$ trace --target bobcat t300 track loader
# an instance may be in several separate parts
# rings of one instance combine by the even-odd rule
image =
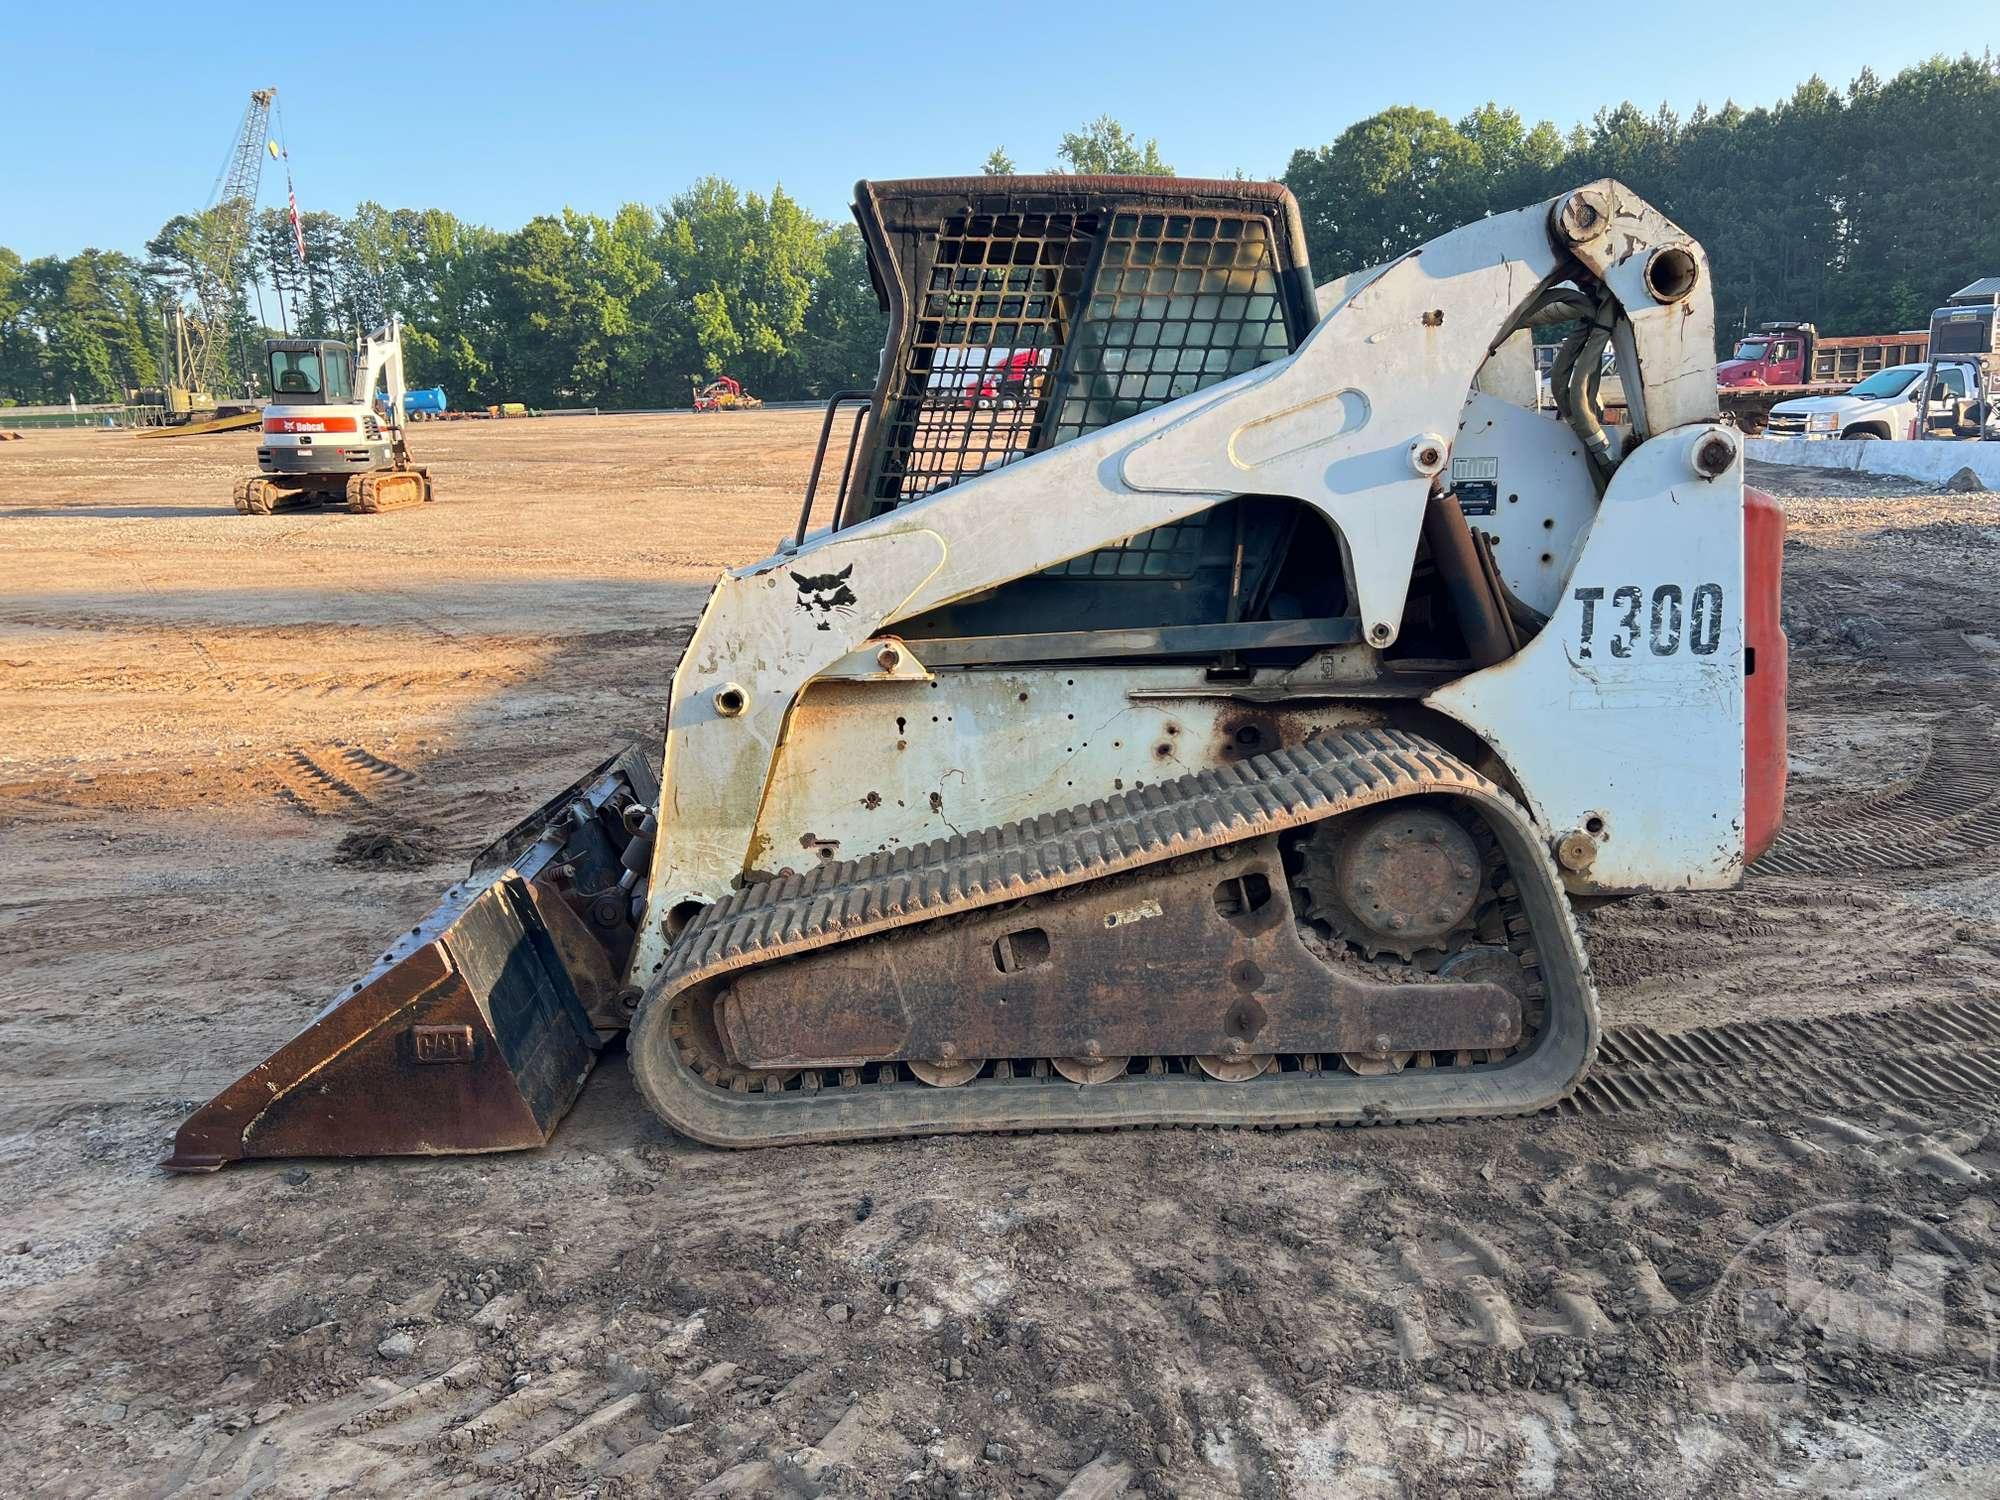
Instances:
[[[1771,501],[1744,490],[1738,435],[1717,420],[1711,292],[1701,248],[1621,184],[1602,180],[1314,289],[1296,205],[1279,187],[1153,179],[977,178],[859,185],[856,208],[890,324],[878,385],[830,405],[820,443],[857,411],[830,527],[799,536],[719,582],[674,674],[661,777],[629,749],[528,818],[301,1035],[185,1122],[168,1166],[201,1171],[241,1157],[500,1150],[544,1142],[606,1042],[625,1030],[634,1077],[661,1117],[693,1138],[738,1146],[951,1131],[1388,1121],[1524,1113],[1559,1102],[1591,1065],[1599,1021],[1571,904],[1580,897],[1730,886],[1774,835],[1783,803],[1785,643],[1778,625],[1782,523]],[[1541,326],[1561,336],[1554,416],[1538,412],[1530,342]],[[1594,390],[1606,343],[1615,348],[1631,426],[1606,429]],[[1032,371],[1005,402],[966,399],[996,368]]]

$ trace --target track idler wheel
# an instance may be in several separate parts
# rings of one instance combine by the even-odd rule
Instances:
[[[1193,1059],[1201,1071],[1212,1079],[1229,1083],[1246,1082],[1259,1077],[1270,1069],[1276,1061],[1275,1054],[1266,1053],[1237,1056],[1203,1055]]]
[[[1382,1077],[1400,1072],[1411,1060],[1414,1054],[1407,1051],[1378,1053],[1360,1053],[1352,1052],[1340,1054],[1347,1069],[1359,1076]]]

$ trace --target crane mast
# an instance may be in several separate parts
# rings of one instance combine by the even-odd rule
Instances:
[[[176,309],[173,357],[176,391],[169,392],[169,405],[185,411],[204,404],[219,382],[223,351],[239,294],[239,261],[247,240],[259,190],[275,87],[252,91],[229,153],[217,177],[208,206],[200,221],[198,266],[192,279],[196,307],[192,317]]]

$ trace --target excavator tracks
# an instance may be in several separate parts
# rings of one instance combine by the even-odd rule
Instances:
[[[268,515],[280,510],[308,507],[317,503],[318,496],[314,492],[261,475],[252,475],[238,480],[233,492],[233,504],[240,514]]]
[[[1560,1107],[1563,1114],[1605,1115],[1670,1109],[1742,1111],[1786,1108],[1808,1112],[1964,1098],[1987,1101],[2000,1096],[2000,1000],[1979,998],[1808,1019],[1735,1022],[1667,1034],[1642,1026],[1616,1026],[1605,1032],[1595,1071]]]
[[[411,469],[351,476],[347,482],[345,493],[347,509],[353,513],[371,514],[429,503],[433,498],[432,484],[427,469]]]
[[[718,1145],[754,1146],[953,1132],[1097,1129],[1159,1125],[1267,1127],[1365,1123],[1534,1113],[1567,1098],[1588,1069],[1599,1038],[1594,988],[1567,901],[1536,828],[1501,789],[1429,741],[1399,730],[1351,730],[1067,810],[745,887],[691,921],[646,990],[629,1039],[634,1075],[656,1112],[684,1134]],[[976,1077],[938,1087],[910,1062],[731,1070],[695,1041],[703,1014],[755,972],[844,950],[857,980],[880,968],[881,949],[849,946],[866,939],[909,946],[948,940],[953,926],[985,920],[994,910],[1050,898],[1097,898],[1119,884],[1170,878],[1198,855],[1222,875],[1274,837],[1410,797],[1451,804],[1480,823],[1492,842],[1494,908],[1505,927],[1505,945],[1531,989],[1516,1043],[1407,1061],[1402,1051],[1383,1069],[1357,1072],[1328,1055],[1274,1052],[1266,1067],[1212,1066],[1191,1057],[1135,1054],[1121,1066],[1114,1046],[1100,1058],[1001,1058]],[[836,1031],[846,995],[828,992],[822,1014]],[[1135,1004],[1148,991],[1150,967],[1127,978]],[[982,979],[968,971],[962,981],[976,1004]],[[1138,900],[1107,911],[1106,929]],[[1460,991],[1473,997],[1493,987],[1473,982]],[[1326,969],[1327,988],[1337,988],[1338,963]]]

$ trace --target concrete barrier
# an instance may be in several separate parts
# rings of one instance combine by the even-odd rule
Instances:
[[[1841,469],[1940,485],[1962,468],[1970,468],[1989,489],[2000,490],[2000,442],[1808,440],[1754,437],[1746,440],[1747,458],[1789,466]]]

